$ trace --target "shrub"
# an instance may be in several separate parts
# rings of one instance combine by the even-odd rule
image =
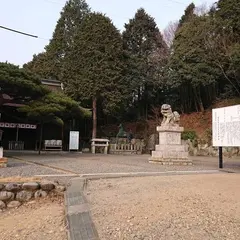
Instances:
[[[212,129],[210,128],[206,130],[205,135],[207,142],[209,145],[212,143]]]
[[[183,140],[187,140],[190,139],[192,141],[196,139],[197,139],[197,135],[195,131],[184,131],[181,136],[181,137]]]

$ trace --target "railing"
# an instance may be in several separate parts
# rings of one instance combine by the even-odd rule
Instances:
[[[143,144],[141,143],[131,144],[126,143],[118,144],[120,143],[116,143],[114,144],[110,144],[110,153],[113,154],[142,154],[143,146]]]
[[[8,145],[8,149],[11,150],[24,150],[24,142],[22,141],[9,141]]]

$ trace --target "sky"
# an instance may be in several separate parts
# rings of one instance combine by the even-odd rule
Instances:
[[[64,0],[0,0],[0,26],[6,27],[38,36],[40,38],[32,38],[8,31],[0,28],[0,62],[4,62],[7,61],[14,64],[22,66],[25,63],[31,61],[33,55],[44,51],[44,46],[47,45],[52,36],[56,23],[60,16],[60,13],[66,1]],[[147,13],[154,17],[158,26],[161,31],[165,28],[170,21],[178,20],[183,15],[185,8],[193,1],[197,7],[205,3],[209,5],[217,1],[215,0],[134,0],[87,0],[87,2],[93,11],[96,11],[104,13],[109,17],[110,17],[117,28],[122,31],[124,28],[124,24],[128,22],[130,18],[133,18],[136,11],[141,7],[145,9]]]

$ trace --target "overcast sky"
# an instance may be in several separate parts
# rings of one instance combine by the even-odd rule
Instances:
[[[41,38],[39,39],[32,38],[14,33],[0,28],[0,61],[4,62],[7,61],[14,64],[21,65],[31,60],[33,54],[41,52],[44,50],[44,46],[48,44],[48,39],[51,38],[57,21],[60,15],[60,12],[66,1],[64,0],[0,0],[0,25],[39,36]],[[133,17],[138,8],[143,7],[150,15],[154,17],[160,29],[163,30],[170,21],[178,20],[183,13],[185,8],[193,1],[190,0],[86,0],[92,10],[102,12],[111,18],[118,29],[122,30],[125,22],[126,24],[129,19]],[[195,0],[194,2],[197,6],[204,3],[211,4],[217,0]]]

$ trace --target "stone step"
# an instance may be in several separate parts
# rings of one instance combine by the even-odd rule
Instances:
[[[167,151],[154,151],[152,152],[152,156],[153,158],[164,159],[188,159],[188,152],[186,151],[173,151],[169,150],[171,151],[165,150]]]

